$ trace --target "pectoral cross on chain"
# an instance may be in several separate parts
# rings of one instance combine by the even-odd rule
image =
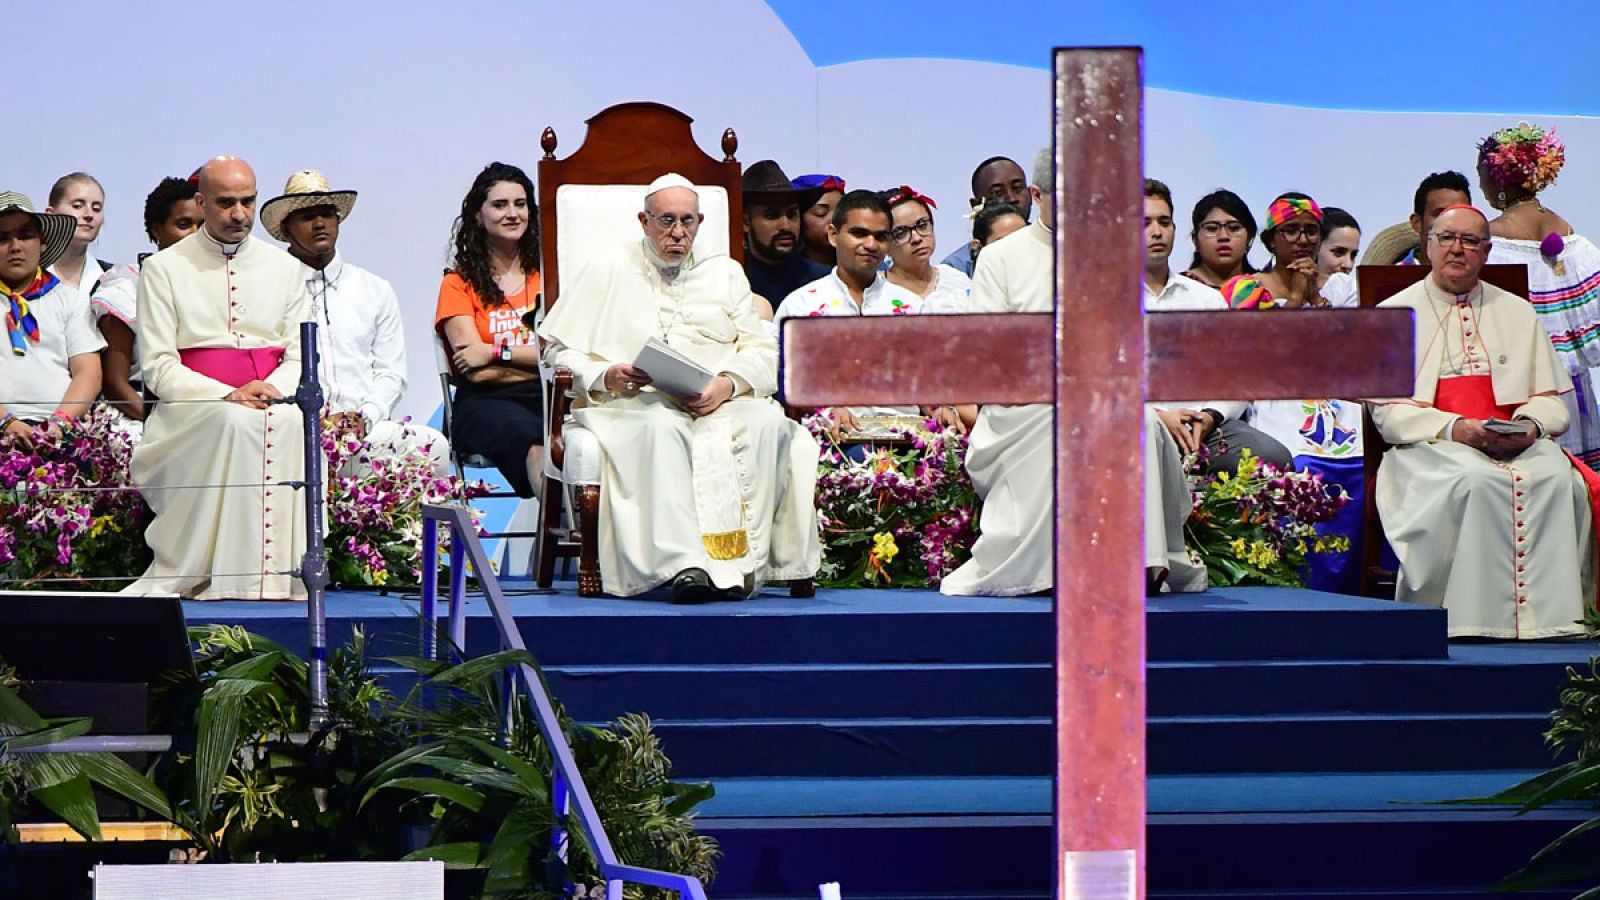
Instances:
[[[1240,399],[1408,396],[1414,381],[1411,313],[1401,310],[1333,310],[1162,314],[1146,317],[1142,310],[1142,52],[1135,47],[1055,50],[1055,314],[791,319],[784,324],[785,401],[801,406],[985,403],[1055,405],[1055,569],[1057,774],[1054,780],[1057,898],[1144,898],[1145,894],[1145,580],[1141,517],[1143,408],[1147,401],[1211,398]]]

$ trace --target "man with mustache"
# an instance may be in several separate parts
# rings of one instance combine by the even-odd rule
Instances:
[[[1433,218],[1424,244],[1432,271],[1379,306],[1413,310],[1418,374],[1411,397],[1370,403],[1373,419],[1390,448],[1377,475],[1376,498],[1384,529],[1399,559],[1397,600],[1446,608],[1450,637],[1539,638],[1584,633],[1581,620],[1596,598],[1594,504],[1597,476],[1565,455],[1552,438],[1568,429],[1570,414],[1561,396],[1573,387],[1530,303],[1479,279],[1492,242],[1484,214],[1469,205],[1455,205]]]
[[[395,422],[395,411],[406,388],[404,332],[397,295],[388,281],[345,260],[337,248],[342,222],[350,216],[358,194],[352,190],[332,190],[320,171],[304,170],[291,175],[282,194],[263,205],[260,216],[264,229],[286,244],[290,254],[300,261],[311,303],[311,318],[319,323],[320,376],[325,400],[325,418],[334,434],[351,434],[367,443],[368,451],[350,462],[354,464],[375,454],[391,457],[417,452],[426,453],[439,473],[449,473],[449,451],[443,435],[423,424]]]
[[[762,160],[751,165],[743,175],[743,218],[745,234],[744,268],[753,293],[775,306],[796,289],[826,274],[826,268],[806,257],[803,252],[799,193],[774,160]]]
[[[256,214],[257,188],[254,170],[242,159],[222,155],[200,169],[197,198],[204,220],[202,228],[144,261],[138,288],[139,358],[145,385],[159,400],[147,418],[142,438],[132,457],[130,474],[156,515],[145,535],[155,559],[128,594],[175,593],[202,599],[305,599],[305,588],[296,570],[305,551],[306,527],[302,497],[286,484],[304,479],[303,423],[298,408],[277,402],[293,394],[300,378],[299,324],[309,316],[307,291],[300,264],[285,252],[251,236]]]
[[[667,584],[676,603],[748,598],[764,582],[811,578],[820,564],[820,538],[813,501],[819,448],[806,430],[788,419],[777,401],[778,347],[756,316],[747,279],[736,262],[722,252],[697,253],[693,247],[704,221],[694,184],[670,172],[645,188],[640,238],[563,276],[561,293],[538,329],[548,364],[572,371],[575,391],[572,425],[567,432],[568,465],[581,429],[599,446],[598,563],[605,592],[627,597]],[[633,363],[652,339],[711,374],[698,394],[669,393],[670,371],[651,372]]]

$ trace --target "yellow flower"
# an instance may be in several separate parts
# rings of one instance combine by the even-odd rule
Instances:
[[[887,532],[878,532],[873,539],[873,555],[884,563],[890,563],[899,551],[896,543],[892,534]]]
[[[1236,558],[1243,558],[1246,554],[1246,541],[1242,538],[1234,538],[1229,546]]]

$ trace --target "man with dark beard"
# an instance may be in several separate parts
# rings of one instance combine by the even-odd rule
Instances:
[[[753,293],[765,299],[774,307],[796,289],[829,273],[827,269],[802,254],[799,195],[777,163],[771,160],[762,160],[751,165],[743,174],[743,218],[746,237],[744,267]]]

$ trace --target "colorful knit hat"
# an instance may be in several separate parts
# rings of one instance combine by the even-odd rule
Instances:
[[[1272,202],[1267,211],[1264,231],[1274,230],[1302,214],[1309,214],[1319,223],[1325,218],[1322,209],[1315,201],[1308,197],[1280,197]]]

